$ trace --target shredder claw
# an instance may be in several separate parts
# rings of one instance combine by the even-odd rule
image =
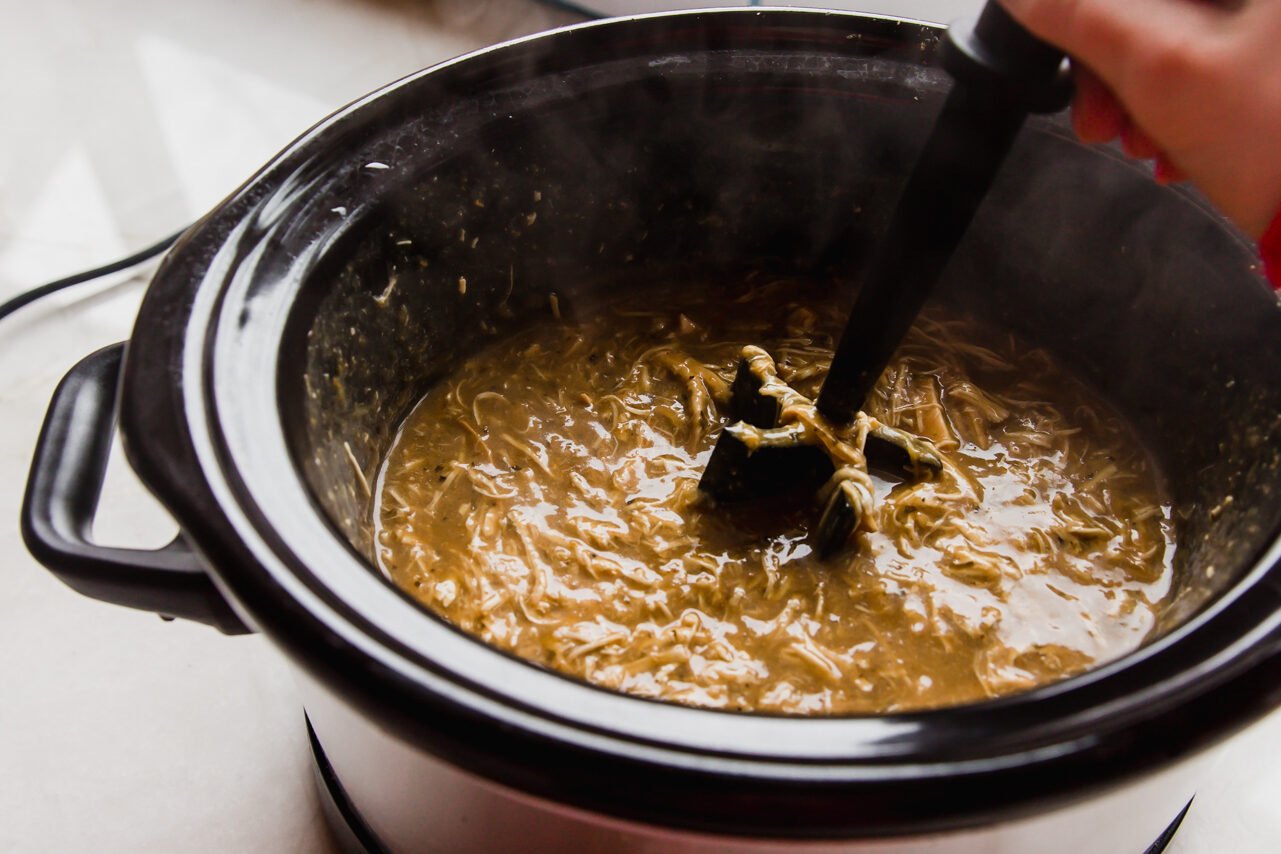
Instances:
[[[825,559],[840,549],[853,533],[861,520],[861,514],[849,501],[843,490],[839,488],[833,488],[824,503],[822,512],[811,536],[815,551],[821,559]]]
[[[826,450],[815,443],[814,433],[800,422],[780,424],[782,408],[771,359],[757,348],[746,348],[731,387],[730,416],[738,418],[722,430],[698,487],[719,502],[738,502],[807,486],[818,487],[826,481],[829,486],[819,494],[823,509],[811,536],[820,557],[827,557],[841,548],[864,519],[870,499],[851,500],[850,487]],[[869,467],[891,475],[926,476],[940,470],[942,463],[929,441],[870,418],[861,449]],[[806,405],[808,400],[785,388],[787,400]],[[762,393],[767,381],[771,384],[771,393]],[[757,361],[757,370],[753,370],[751,360]]]
[[[780,407],[776,399],[760,393],[762,382],[751,369],[746,358],[739,363],[731,391],[731,414],[738,419],[723,430],[700,479],[699,489],[719,502],[737,502],[789,490],[805,483],[820,483],[831,474],[832,464],[818,448],[805,445],[753,448],[743,441],[737,427],[745,425],[767,431],[777,429]]]

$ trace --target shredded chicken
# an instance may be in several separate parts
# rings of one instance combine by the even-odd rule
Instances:
[[[631,694],[710,707],[801,714],[886,712],[972,701],[1051,681],[1127,652],[1143,641],[1170,586],[1173,545],[1170,514],[1149,461],[1123,422],[1042,353],[985,332],[974,321],[933,312],[921,318],[853,424],[835,427],[813,408],[842,318],[815,284],[782,281],[752,287],[691,289],[617,304],[576,322],[549,322],[475,356],[425,397],[407,420],[376,481],[377,560],[389,577],[442,617],[493,644],[542,665]],[[824,495],[792,496],[734,508],[708,506],[696,487],[711,447],[724,428],[752,447],[816,444],[833,460],[835,473],[825,490],[842,489],[861,520],[851,546],[825,562],[817,561],[806,538]],[[778,428],[727,425],[728,390],[741,357],[781,408]],[[872,435],[904,447],[924,475],[893,483],[869,471],[863,450]]]

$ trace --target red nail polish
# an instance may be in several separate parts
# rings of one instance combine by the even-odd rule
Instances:
[[[1157,184],[1164,185],[1172,184],[1183,180],[1183,175],[1179,169],[1163,154],[1158,154],[1155,160],[1154,177]]]

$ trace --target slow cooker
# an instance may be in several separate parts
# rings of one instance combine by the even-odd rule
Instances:
[[[1144,851],[1193,795],[1197,754],[1281,703],[1281,467],[1281,310],[1259,274],[1252,245],[1191,191],[1155,186],[1148,171],[1111,149],[1078,145],[1062,116],[1028,122],[935,297],[1046,348],[1119,408],[1145,438],[1167,481],[1179,534],[1176,593],[1155,636],[1137,652],[1074,678],[995,701],[909,714],[803,718],[711,711],[612,694],[496,652],[423,610],[372,567],[368,491],[400,419],[434,381],[488,341],[547,316],[552,294],[563,307],[672,282],[766,271],[823,278],[837,294],[860,274],[949,85],[934,61],[940,28],[913,21],[838,12],[741,9],[642,16],[570,27],[486,49],[407,77],[341,110],[306,133],[183,236],[153,278],[129,341],[87,356],[57,389],[38,445],[22,516],[28,548],[63,580],[88,596],[270,638],[295,664],[321,765],[355,847],[390,851],[573,850]],[[180,536],[158,552],[98,547],[89,535],[116,418],[131,466],[180,523]]]

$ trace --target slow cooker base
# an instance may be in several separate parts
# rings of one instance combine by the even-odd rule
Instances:
[[[342,786],[319,741],[309,718],[304,715],[313,758],[313,775],[327,826],[339,850],[346,854],[383,854],[390,851],[379,840],[355,808]]]
[[[313,756],[313,777],[319,794],[326,823],[335,842],[342,854],[391,854],[390,849],[383,845],[353,805],[329,761],[309,719],[304,715]],[[1173,820],[1143,854],[1162,854],[1171,842],[1192,804],[1191,799]]]

